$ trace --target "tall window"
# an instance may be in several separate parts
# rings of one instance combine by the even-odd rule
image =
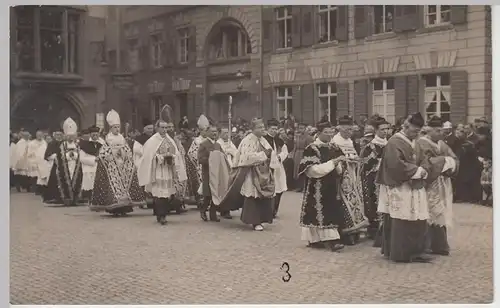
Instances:
[[[325,116],[330,122],[336,118],[337,94],[336,83],[322,83],[317,86],[317,89],[319,104],[320,117],[322,120]]]
[[[425,95],[426,117],[428,118],[434,115],[440,116],[444,121],[449,121],[450,119],[451,108],[450,103],[451,90],[450,75],[449,73],[443,73],[441,74],[429,74],[424,77],[425,81]]]
[[[161,34],[153,34],[155,35],[151,35],[151,61],[153,68],[160,68],[162,65],[162,41]]]
[[[128,63],[129,69],[133,72],[139,70],[139,59],[139,50],[140,48],[138,39],[134,38],[135,39],[128,39],[127,44],[128,50]]]
[[[160,117],[161,110],[163,107],[163,100],[162,96],[154,96],[152,97],[151,98],[151,104],[153,112],[153,119],[158,120]]]
[[[69,73],[77,73],[78,69],[78,52],[79,48],[78,39],[78,33],[80,20],[80,16],[77,14],[69,14],[68,17],[68,69]]]
[[[335,35],[337,23],[337,16],[338,12],[337,10],[337,6],[329,5],[318,5],[319,11],[318,10],[319,25],[319,43],[327,42],[335,40]]]
[[[17,38],[16,47],[18,59],[18,70],[23,71],[33,71],[35,68],[35,62],[34,55],[35,51],[34,46],[34,23],[33,25],[35,11],[34,6],[20,6],[15,9],[17,21]]]
[[[244,30],[234,24],[220,25],[220,27],[213,36],[211,35],[209,39],[209,45],[208,58],[211,60],[226,59],[236,57],[241,57],[251,53],[251,45],[248,36]]]
[[[282,7],[276,9],[276,18],[278,26],[277,48],[287,48],[292,47],[292,23],[291,6],[286,6]]]
[[[386,119],[389,123],[395,123],[395,97],[394,78],[388,78],[386,79],[377,79],[373,80],[372,84],[373,88],[372,95],[372,114],[378,114]]]
[[[446,24],[450,22],[451,10],[451,6],[449,5],[426,5],[424,10],[425,14],[425,25],[428,26],[433,26],[442,24]]]
[[[179,29],[178,33],[179,35],[180,41],[178,45],[178,62],[182,64],[187,63],[189,60],[189,28],[181,28],[183,29]]]
[[[282,119],[280,118],[286,117],[293,112],[292,107],[292,95],[293,95],[291,87],[280,87],[276,89],[277,96],[278,118]]]
[[[63,30],[63,11],[51,8],[42,8],[40,11],[40,43],[41,67],[42,71],[59,74],[63,73],[65,56],[65,48],[64,44],[65,42]]]
[[[385,33],[393,31],[393,22],[394,10],[394,6],[390,5],[374,5],[374,33],[377,34]]]
[[[81,47],[79,44],[80,28],[80,16],[81,12],[75,9],[53,6],[38,6],[18,6],[14,8],[16,23],[16,34],[17,70],[22,71],[42,71],[46,73],[63,74],[71,73],[72,74],[78,73],[79,67],[79,52]],[[39,22],[36,26],[34,23],[35,20]],[[39,58],[34,56],[39,54]]]

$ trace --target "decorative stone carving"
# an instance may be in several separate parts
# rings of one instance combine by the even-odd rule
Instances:
[[[155,81],[152,82],[148,84],[148,91],[150,94],[155,93],[159,93],[163,92],[163,90],[165,85],[163,82],[159,82],[155,80]]]
[[[177,79],[172,81],[172,91],[176,92],[183,91],[188,91],[190,88],[191,80],[181,79]]]
[[[394,73],[398,71],[400,59],[399,55],[395,57],[380,59],[376,59],[368,60],[363,63],[364,65],[365,74],[369,75],[374,74],[390,73]]]
[[[341,63],[336,63],[332,64],[325,64],[321,66],[311,67],[310,69],[311,77],[313,80],[322,79],[329,79],[338,78],[340,74],[340,72],[342,65]]]
[[[292,69],[288,69],[273,71],[269,72],[269,77],[271,85],[272,84],[286,83],[295,81],[296,71],[295,67]]]

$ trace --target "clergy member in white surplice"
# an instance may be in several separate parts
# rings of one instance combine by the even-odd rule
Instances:
[[[166,216],[171,208],[171,204],[177,192],[175,184],[176,181],[186,181],[187,177],[185,169],[182,163],[182,157],[181,153],[177,148],[176,143],[167,133],[168,123],[160,119],[156,124],[156,129],[157,133],[150,137],[143,146],[143,153],[141,163],[138,170],[139,185],[145,187],[145,191],[152,194],[154,201],[153,208],[154,214],[157,218],[157,222],[162,225],[166,224]]]

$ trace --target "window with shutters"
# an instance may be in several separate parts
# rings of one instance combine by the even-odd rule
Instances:
[[[219,60],[245,56],[251,53],[251,45],[249,37],[244,29],[238,24],[232,21],[225,21],[214,27],[207,38],[208,44],[208,52],[207,56],[209,60]]]
[[[374,5],[374,34],[379,34],[391,32],[393,31],[394,6],[390,5]]]
[[[322,83],[317,85],[318,101],[319,109],[318,107],[319,113],[319,117],[322,118],[326,117],[330,122],[336,119],[337,94],[337,90],[336,83]]]
[[[151,61],[153,68],[161,68],[162,66],[162,46],[163,42],[161,34],[154,34],[150,36],[150,43]]]
[[[140,67],[139,64],[139,58],[140,46],[139,41],[137,38],[127,39],[128,64],[129,69],[133,72],[138,71]]]
[[[424,15],[425,19],[424,21],[425,25],[429,27],[446,24],[450,23],[451,13],[451,5],[425,5],[424,8]]]
[[[292,101],[293,97],[292,88],[290,87],[280,87],[276,89],[277,107],[278,107],[277,114],[280,119],[289,115],[293,113],[292,106]]]
[[[337,6],[329,5],[318,5],[318,22],[319,28],[318,32],[319,42],[320,43],[330,42],[335,40],[335,36],[337,24],[338,12]]]
[[[451,92],[451,88],[450,73],[442,73],[440,74],[429,74],[424,77],[425,83],[425,113],[426,119],[434,115],[441,117],[445,121],[450,121],[451,109],[450,100]]]
[[[160,114],[163,107],[163,97],[161,96],[152,96],[151,99],[151,105],[153,113],[152,115],[155,120],[159,119],[160,118]]]
[[[384,79],[376,79],[372,81],[372,114],[378,114],[386,119],[389,123],[395,123],[395,93],[394,78],[388,78]]]
[[[277,48],[292,48],[292,14],[290,5],[289,6],[281,7],[275,10],[276,15],[277,27]]]
[[[178,62],[182,64],[188,63],[189,59],[189,28],[183,28],[178,30],[179,41],[178,48]]]

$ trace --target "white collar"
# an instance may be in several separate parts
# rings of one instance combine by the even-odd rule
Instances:
[[[371,142],[375,144],[383,146],[387,145],[387,139],[383,138],[381,138],[375,134],[374,137]]]

